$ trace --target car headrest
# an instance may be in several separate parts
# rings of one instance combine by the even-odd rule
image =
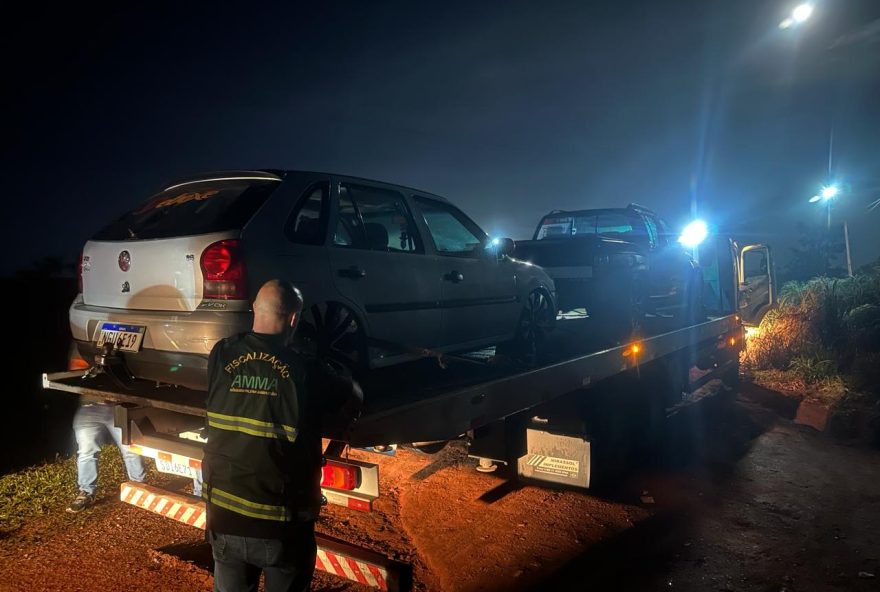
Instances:
[[[389,236],[387,230],[382,224],[376,223],[364,223],[364,229],[369,248],[375,250],[387,250]]]

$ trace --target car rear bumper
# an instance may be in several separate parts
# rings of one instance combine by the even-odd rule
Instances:
[[[122,354],[130,370],[137,377],[204,389],[206,378],[207,358],[215,343],[221,339],[251,329],[253,316],[250,312],[197,310],[190,312],[140,311],[99,307],[84,305],[80,296],[71,304],[69,317],[72,336],[80,352],[91,362],[96,350],[95,342],[101,322],[106,321],[142,326],[146,328],[140,352]]]
[[[208,355],[159,351],[150,349],[143,349],[136,353],[120,353],[124,363],[133,376],[143,379],[181,386],[195,390],[207,391],[207,373]],[[86,342],[75,340],[75,344],[81,357],[92,365],[98,348],[94,342]]]

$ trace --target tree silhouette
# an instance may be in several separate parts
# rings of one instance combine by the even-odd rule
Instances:
[[[799,234],[798,246],[792,248],[792,257],[789,262],[780,273],[783,281],[805,281],[817,276],[842,277],[846,275],[846,271],[841,262],[845,249],[842,226],[833,225],[830,229],[823,223],[809,224],[802,222],[797,222],[797,230]]]

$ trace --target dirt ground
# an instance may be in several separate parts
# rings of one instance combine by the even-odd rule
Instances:
[[[452,445],[435,456],[402,449],[395,459],[359,451],[351,456],[379,463],[383,494],[370,515],[328,506],[319,524],[319,530],[412,564],[416,589],[449,591],[562,589],[803,591],[807,590],[880,590],[880,452],[840,445],[819,432],[790,423],[791,408],[761,388],[745,384],[735,403],[699,405],[675,418],[670,427],[674,442],[689,454],[659,453],[614,487],[590,492],[557,491],[509,483],[501,475],[477,473],[461,445]],[[211,590],[212,580],[201,532],[109,499],[83,515],[55,514],[33,520],[0,542],[0,590]],[[319,572],[313,584],[314,590],[358,591],[367,589]]]

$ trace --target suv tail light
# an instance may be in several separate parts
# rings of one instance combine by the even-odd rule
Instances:
[[[203,298],[210,299],[221,299],[225,300],[238,299],[244,300],[248,298],[247,291],[245,267],[240,241],[236,239],[217,241],[208,246],[201,255],[200,263],[203,274]]]

